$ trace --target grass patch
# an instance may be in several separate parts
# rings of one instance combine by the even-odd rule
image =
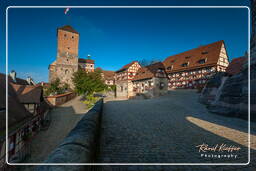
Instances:
[[[85,103],[87,107],[89,109],[91,109],[100,98],[101,97],[94,97],[93,95],[89,95],[87,96],[85,101],[83,101],[84,105]]]

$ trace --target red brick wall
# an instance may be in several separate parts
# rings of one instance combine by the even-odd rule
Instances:
[[[58,30],[57,32],[58,36],[58,55],[65,54],[67,51],[70,54],[77,56],[78,54],[79,35],[79,34],[74,33],[62,30]]]

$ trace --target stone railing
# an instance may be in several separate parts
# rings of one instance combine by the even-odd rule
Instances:
[[[103,104],[103,99],[100,99],[91,110],[87,112],[84,116],[73,129],[69,134],[57,148],[52,152],[48,158],[44,163],[61,163],[65,164],[68,163],[91,163],[96,162],[96,157],[99,151],[98,152],[99,139],[100,135],[101,119]],[[57,165],[52,166],[50,165],[44,165],[46,166],[41,166],[36,169],[38,171],[63,171],[67,170],[70,171],[77,170],[75,171],[84,170],[84,166],[78,165],[73,166]]]
[[[68,93],[61,94],[52,96],[49,96],[45,97],[49,103],[53,106],[57,106],[63,104],[72,99],[76,96],[76,94],[72,92],[68,92]]]

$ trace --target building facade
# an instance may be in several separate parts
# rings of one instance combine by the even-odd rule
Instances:
[[[152,64],[145,67],[140,68],[136,74],[132,81],[133,83],[133,88],[134,94],[143,94],[149,97],[153,97],[163,95],[167,93],[168,89],[168,77],[166,71],[165,73],[165,68],[161,61],[156,63]]]
[[[105,84],[110,86],[111,85],[115,85],[115,72],[113,71],[109,71],[103,70],[102,72],[102,76]]]
[[[217,72],[225,72],[229,64],[228,56],[226,50],[225,46],[224,41],[219,41],[214,43],[203,46],[169,57],[164,60],[163,64],[165,65],[166,71],[168,73],[169,81],[168,85],[169,89],[176,88],[196,88],[203,87],[209,78]]]
[[[116,92],[116,96],[119,97],[128,98],[134,96],[133,87],[132,79],[134,78],[137,72],[141,67],[137,61],[134,61],[124,66],[119,70],[115,72],[115,76]]]
[[[49,66],[49,82],[52,82],[59,78],[61,83],[67,83],[73,90],[74,86],[72,81],[72,77],[75,72],[80,68],[86,71],[87,72],[94,72],[94,60],[88,59],[79,58],[78,54],[79,44],[79,33],[70,26],[66,25],[57,29],[57,57],[55,61],[51,64]]]
[[[88,54],[88,59],[85,59],[79,58],[78,63],[79,61],[79,68],[80,68],[86,72],[94,72],[95,65],[95,61],[91,59],[89,59],[90,57]]]

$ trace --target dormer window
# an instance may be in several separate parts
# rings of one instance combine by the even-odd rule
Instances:
[[[187,67],[189,64],[189,62],[187,62],[180,65],[183,67]]]
[[[209,53],[207,52],[209,51],[204,51],[200,53],[204,55]]]
[[[161,72],[164,70],[162,68],[157,68],[159,69],[156,71]]]
[[[197,62],[200,64],[202,64],[206,63],[207,59],[206,61],[206,57],[205,59],[201,59]]]
[[[168,67],[167,66],[167,70],[172,70],[173,69],[173,65]]]
[[[188,59],[192,56],[186,56],[185,59]]]

